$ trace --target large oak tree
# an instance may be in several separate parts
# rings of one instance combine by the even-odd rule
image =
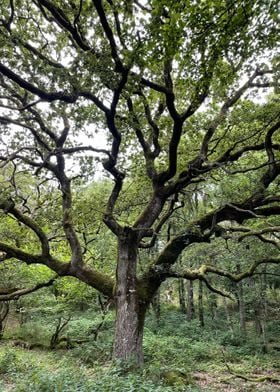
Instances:
[[[7,227],[17,221],[30,244],[2,232],[0,247],[2,261],[17,260],[28,265],[43,264],[60,276],[73,276],[116,300],[115,358],[133,358],[139,363],[143,362],[142,343],[145,312],[161,283],[171,276],[202,280],[213,290],[207,278],[208,274],[215,274],[237,281],[250,276],[263,263],[279,263],[279,257],[252,260],[251,268],[238,274],[205,263],[195,270],[177,271],[176,264],[179,255],[194,243],[209,242],[216,235],[229,235],[230,228],[251,234],[248,223],[257,219],[264,223],[261,232],[253,233],[266,240],[265,234],[279,231],[279,226],[265,226],[265,218],[280,214],[278,185],[280,169],[279,113],[276,96],[263,102],[267,93],[277,89],[277,2],[258,0],[191,1],[53,0],[3,0],[1,7],[0,28],[1,56],[0,69],[1,143],[1,218]],[[87,183],[94,180],[95,162],[102,162],[103,169],[113,184],[103,215],[103,221],[117,239],[116,279],[86,261],[87,230],[94,231],[97,221],[86,222],[84,231],[78,230],[79,210],[79,191],[72,192],[76,177],[83,177]],[[233,188],[231,198],[223,199],[204,213],[189,214],[190,219],[166,241],[159,235],[173,213],[194,196],[218,189],[219,183],[239,184],[238,198]],[[142,250],[156,246],[152,259],[141,273],[137,269],[138,255]],[[32,172],[33,179],[24,189],[33,189],[34,195],[28,198],[22,188],[22,172]],[[68,248],[64,255],[53,242],[61,222],[62,238]],[[16,296],[41,288],[40,284],[29,289],[17,290]],[[99,137],[107,141],[105,148],[98,148],[96,144]],[[132,184],[134,191],[127,200],[127,183]],[[249,95],[260,91],[261,102]],[[121,212],[126,202],[128,213],[125,218]],[[249,186],[243,179],[252,174]],[[57,205],[58,194],[62,205]],[[59,192],[53,190],[56,183]]]

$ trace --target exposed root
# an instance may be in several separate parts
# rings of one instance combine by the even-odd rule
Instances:
[[[273,375],[265,375],[258,377],[252,377],[250,376],[248,377],[242,374],[234,372],[230,367],[226,360],[225,354],[223,350],[222,351],[223,357],[225,365],[228,370],[229,373],[235,377],[242,379],[246,381],[259,383],[262,382],[267,382],[265,381],[276,383],[280,383],[280,378],[272,374]]]

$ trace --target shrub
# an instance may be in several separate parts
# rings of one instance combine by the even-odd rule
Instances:
[[[16,354],[13,350],[8,350],[3,354],[1,355],[0,360],[0,374],[5,374],[10,372],[15,371],[18,366],[18,362],[19,362],[18,358]]]
[[[38,322],[40,321],[33,322],[32,320],[21,325],[13,331],[13,335],[12,338],[18,339],[22,340],[31,344],[37,344],[45,346],[49,346],[50,336],[51,338],[52,329],[48,323]]]
[[[45,370],[37,370],[28,375],[29,376],[18,382],[14,392],[68,392],[89,391],[83,388],[84,382],[84,375],[80,373],[76,374],[72,369],[64,369],[58,372],[48,372],[44,369]]]
[[[75,358],[77,358],[85,364],[91,366],[95,365],[101,362],[105,362],[111,359],[112,351],[112,343],[109,341],[104,340],[104,341],[91,342],[82,344],[76,347],[71,351],[71,355]]]

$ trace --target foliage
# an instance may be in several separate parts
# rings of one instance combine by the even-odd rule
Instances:
[[[105,352],[111,348],[113,325],[110,326],[110,333],[94,343],[85,343],[68,350],[43,351],[36,349],[29,350],[18,347],[12,347],[7,339],[0,347],[0,369],[3,380],[3,392],[6,384],[12,386],[12,390],[20,392],[54,390],[58,392],[77,391],[85,392],[90,391],[110,392],[117,391],[150,391],[154,390],[159,392],[184,391],[196,392],[209,391],[219,391],[227,385],[233,388],[237,380],[230,380],[225,374],[226,370],[225,359],[236,372],[244,374],[272,372],[276,374],[280,370],[277,364],[277,353],[272,351],[265,355],[259,350],[252,351],[253,338],[249,341],[242,340],[242,344],[236,346],[235,342],[243,337],[238,336],[238,330],[234,331],[235,341],[231,341],[226,338],[228,333],[222,323],[211,324],[211,319],[207,319],[205,328],[201,329],[196,319],[189,323],[177,310],[170,307],[163,310],[160,327],[155,334],[156,319],[151,313],[147,320],[144,340],[146,356],[146,365],[141,369],[131,371],[129,362],[121,361],[109,362],[110,354]],[[86,337],[89,324],[89,319],[75,313],[78,317],[72,326],[76,334],[79,324]],[[215,374],[217,386],[211,380],[205,385],[201,384],[196,374]],[[273,384],[258,384],[258,391],[275,391]],[[38,325],[43,331],[45,324],[45,316],[38,318]],[[272,324],[269,328],[272,336],[276,336]],[[219,339],[214,326],[220,328]],[[179,328],[173,323],[179,319]],[[35,335],[39,332],[29,326]],[[98,324],[98,316],[94,321]]]
[[[141,364],[143,319],[156,293],[170,279],[183,279],[198,283],[200,325],[204,325],[203,289],[238,302],[241,334],[245,335],[249,307],[255,314],[256,328],[262,331],[263,349],[268,349],[264,319],[269,307],[269,285],[278,285],[276,268],[279,264],[279,177],[280,173],[279,104],[278,81],[279,71],[277,11],[277,0],[152,1],[147,2],[115,0],[72,1],[50,0],[27,2],[20,0],[3,0],[1,6],[0,33],[0,186],[0,247],[2,300],[14,300],[45,287],[42,296],[34,297],[34,305],[45,302],[50,328],[55,322],[53,316],[76,310],[87,311],[98,298],[94,289],[113,302],[116,310],[116,326],[114,356],[125,360],[132,355]],[[215,350],[210,347],[204,353],[199,338],[191,358],[204,362],[215,356]],[[172,356],[172,340],[170,336],[159,345],[163,356]],[[214,318],[219,304],[212,297],[208,304]],[[258,310],[249,289],[250,283],[259,295]],[[107,343],[96,342],[98,355],[106,346],[104,358],[108,357]],[[182,319],[180,329],[190,332]],[[73,322],[73,331],[77,336],[78,323]],[[34,339],[22,327],[23,336]],[[99,305],[106,314],[105,301]],[[139,336],[134,339],[135,325]],[[71,334],[71,322],[67,333]],[[226,321],[231,325],[229,314]]]

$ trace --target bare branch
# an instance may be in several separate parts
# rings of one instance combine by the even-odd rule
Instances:
[[[0,205],[0,209],[4,210],[5,212],[10,214],[14,216],[18,221],[22,223],[26,226],[28,227],[36,234],[40,241],[41,245],[42,252],[42,256],[47,257],[49,256],[50,252],[50,250],[48,240],[46,235],[36,222],[27,216],[23,214],[17,209],[15,208],[14,203],[12,200],[8,200],[5,202],[1,202]]]
[[[93,0],[93,3],[96,9],[100,19],[101,24],[103,28],[105,34],[109,42],[111,50],[112,57],[115,63],[115,67],[117,72],[123,72],[124,68],[122,62],[119,57],[117,48],[117,44],[116,44],[113,32],[108,22],[101,0]]]
[[[153,231],[152,239],[149,243],[145,243],[143,242],[139,244],[139,248],[145,248],[145,249],[153,247],[156,241],[157,237],[160,232],[160,231],[164,225],[176,210],[177,210],[184,207],[184,203],[179,203],[181,204],[176,206],[177,198],[178,197],[173,197],[171,201],[168,209],[164,215],[159,219],[159,221]]]
[[[29,288],[17,289],[14,291],[8,294],[2,295],[4,294],[0,294],[0,301],[7,301],[16,300],[20,298],[20,297],[34,292],[42,288],[51,286],[55,281],[58,277],[55,277],[46,282],[40,283],[34,286]]]
[[[235,300],[230,294],[223,291],[217,288],[213,287],[211,283],[207,280],[206,276],[199,270],[187,270],[182,273],[178,273],[173,271],[169,271],[165,273],[164,272],[165,277],[172,278],[181,278],[194,281],[195,280],[199,280],[205,283],[205,284],[210,291],[221,296],[228,298],[233,301]]]
[[[225,277],[234,282],[238,282],[246,278],[253,276],[258,266],[264,264],[276,264],[276,265],[280,264],[280,258],[274,257],[270,257],[272,258],[267,258],[259,260],[253,263],[247,271],[242,272],[238,274],[234,274],[228,271],[222,270],[214,266],[205,264],[200,267],[198,272],[204,275],[208,273],[213,273],[213,274]]]
[[[260,75],[260,71],[257,69],[245,83],[225,102],[221,108],[219,113],[211,123],[205,135],[201,146],[200,155],[203,161],[207,156],[209,143],[211,139],[217,128],[225,118],[229,110],[240,98],[244,93],[250,86],[250,84],[256,77]]]
[[[75,22],[73,26],[66,15],[61,8],[59,8],[48,0],[38,0],[38,4],[39,3],[41,7],[45,7],[52,15],[54,18],[54,20],[58,25],[71,34],[71,36],[81,49],[85,51],[93,50],[88,44],[81,36],[78,31]]]

